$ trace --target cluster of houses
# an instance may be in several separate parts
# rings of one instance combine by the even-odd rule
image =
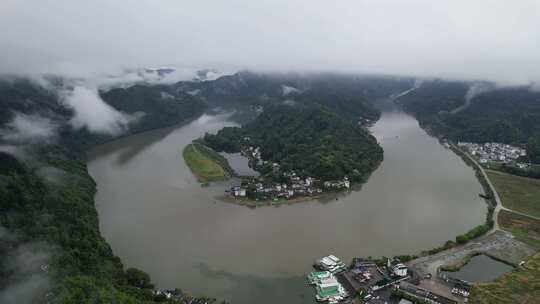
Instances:
[[[451,293],[462,297],[468,298],[470,294],[470,291],[468,289],[455,287],[453,289],[452,287]]]
[[[355,258],[349,267],[334,255],[328,255],[315,261],[314,265],[315,271],[307,274],[307,282],[315,288],[316,293],[315,297],[317,301],[329,303],[350,303],[355,299],[360,299],[361,303],[376,304],[396,303],[395,297],[401,298],[400,303],[413,303],[451,304],[466,303],[470,294],[470,283],[449,277],[442,273],[433,277],[424,274],[414,267],[409,268],[397,258],[377,260]],[[411,302],[403,300],[408,298]]]
[[[458,145],[461,148],[466,150],[473,156],[479,159],[480,163],[484,164],[490,162],[488,161],[507,163],[515,162],[521,157],[526,156],[526,150],[522,148],[506,144],[500,143],[491,142],[487,143],[481,143],[459,142]],[[516,164],[521,168],[525,168],[528,164],[521,163]]]
[[[246,178],[242,181],[241,185],[232,187],[228,192],[235,197],[247,197],[259,200],[277,200],[281,198],[288,199],[292,199],[293,197],[312,196],[328,191],[333,191],[351,188],[351,182],[346,176],[339,180],[328,180],[324,181],[309,176],[305,177],[299,175],[294,170],[282,172],[279,163],[275,162],[271,163],[262,159],[260,147],[251,145],[242,149],[241,153],[249,159],[251,167],[256,168],[263,166],[271,165],[273,176],[280,175],[284,178],[279,182],[271,181],[263,177],[255,178]],[[250,142],[251,138],[247,136],[242,139],[246,143]]]
[[[349,303],[355,298],[361,299],[362,303],[380,304],[394,302],[390,299],[396,292],[398,296],[406,294],[408,299],[415,299],[416,301],[437,304],[457,304],[458,300],[449,298],[448,294],[442,295],[437,291],[423,289],[427,286],[419,285],[421,279],[414,269],[410,269],[398,259],[394,258],[376,262],[372,260],[354,259],[351,265],[347,266],[340,259],[333,255],[328,255],[317,260],[314,264],[315,271],[307,274],[307,282],[315,287],[316,293],[315,297],[318,302],[335,303]],[[465,286],[452,284],[447,292],[466,299],[469,291]]]
[[[242,151],[242,155],[243,154],[254,163],[254,167],[259,166],[266,164],[266,161],[262,161],[260,147],[256,147],[250,146],[248,148]],[[244,141],[250,142],[250,138],[248,137],[244,137]]]
[[[310,177],[302,178],[294,172],[286,172],[282,175],[287,178],[287,182],[282,183],[272,182],[265,182],[264,178],[254,179],[245,179],[240,186],[235,186],[231,188],[230,193],[235,197],[249,197],[261,200],[270,200],[282,198],[287,199],[291,199],[298,196],[313,196],[328,191],[333,191],[343,189],[350,189],[351,183],[346,176],[341,180],[324,181]]]
[[[407,267],[398,260],[393,259],[388,261],[388,265],[379,267],[375,262],[369,261],[355,260],[349,268],[340,259],[333,255],[329,255],[319,259],[314,263],[314,267],[317,271],[309,273],[307,277],[308,283],[315,286],[316,294],[316,300],[320,302],[336,303],[345,302],[349,298],[353,298],[358,295],[362,298],[365,303],[383,303],[391,293],[380,292],[385,289],[393,286],[411,278]]]

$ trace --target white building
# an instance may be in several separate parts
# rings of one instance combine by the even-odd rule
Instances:
[[[395,276],[403,277],[407,276],[408,268],[398,260],[396,259],[392,260],[388,259],[387,264],[387,268],[393,272]]]
[[[246,190],[245,188],[235,187],[233,191],[234,191],[234,196],[239,197],[245,197],[246,195]]]
[[[398,263],[400,264],[395,265],[392,270],[394,274],[398,276],[403,277],[407,276],[407,268],[404,264]]]

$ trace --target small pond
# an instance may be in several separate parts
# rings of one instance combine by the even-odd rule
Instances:
[[[470,282],[485,282],[492,281],[507,272],[511,271],[513,267],[504,263],[495,260],[487,256],[483,255],[479,255],[474,257],[465,265],[458,271],[454,272],[442,272],[442,274],[445,274],[450,277],[463,280]]]
[[[249,159],[245,156],[240,153],[219,153],[226,158],[230,166],[238,175],[243,176],[255,176],[256,178],[260,174],[249,166]]]

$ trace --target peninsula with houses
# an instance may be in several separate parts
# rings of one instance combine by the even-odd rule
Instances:
[[[240,153],[249,160],[249,166],[259,173],[257,177],[243,176],[238,184],[226,190],[231,196],[240,199],[254,201],[267,201],[290,200],[321,195],[326,192],[342,191],[365,182],[383,159],[383,150],[367,129],[357,122],[343,117],[323,106],[292,106],[285,105],[269,107],[255,119],[241,127],[226,127],[214,134],[207,134],[197,142],[218,153]]]

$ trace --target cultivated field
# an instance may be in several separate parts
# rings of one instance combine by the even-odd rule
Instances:
[[[502,201],[504,207],[523,213],[531,215],[536,217],[540,217],[540,180],[508,174],[490,170],[485,170],[489,178],[495,187]]]

